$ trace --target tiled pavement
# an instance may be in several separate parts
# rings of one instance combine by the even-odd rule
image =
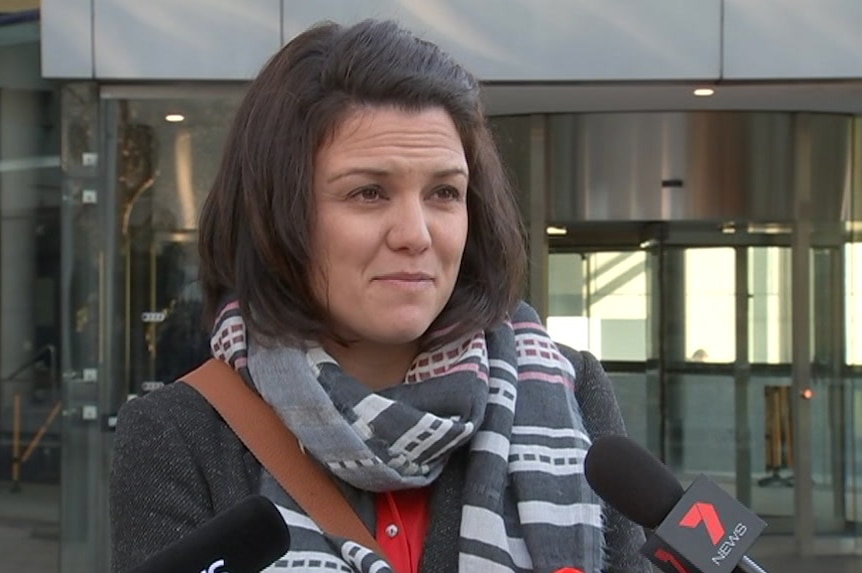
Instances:
[[[59,569],[59,545],[56,533],[46,536],[31,524],[20,523],[11,525],[7,522],[0,521],[0,570],[4,573],[57,573]]]
[[[11,493],[9,482],[0,482],[0,557],[0,573],[57,573],[59,569],[59,493],[57,486],[48,486],[25,484],[19,493]]]

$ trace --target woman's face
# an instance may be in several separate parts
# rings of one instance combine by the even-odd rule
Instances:
[[[314,180],[316,215],[312,235],[312,268],[315,294],[326,307],[337,333],[348,339],[387,345],[413,343],[426,331],[448,302],[457,279],[468,232],[467,191],[469,174],[463,146],[453,120],[445,110],[433,107],[415,113],[387,107],[366,107],[353,112],[340,126],[332,140],[316,153]]]

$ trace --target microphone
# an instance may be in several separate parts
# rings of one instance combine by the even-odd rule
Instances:
[[[157,553],[132,569],[130,573],[258,573],[285,554],[290,547],[290,535],[286,524],[277,507],[264,496],[252,495],[209,520],[200,527]]]
[[[685,492],[672,472],[649,452],[627,437],[608,435],[597,438],[587,452],[584,462],[586,481],[602,499],[633,522],[655,531],[640,552],[666,573],[693,573],[707,571],[717,573],[767,573],[762,568],[744,554],[767,525],[760,518],[705,476],[699,476]]]

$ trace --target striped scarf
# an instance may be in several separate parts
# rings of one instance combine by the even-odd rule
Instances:
[[[508,323],[418,355],[402,384],[376,393],[343,371],[319,346],[306,351],[249,344],[236,301],[222,309],[211,342],[214,356],[231,364],[261,394],[298,438],[307,452],[339,478],[362,493],[428,486],[438,477],[453,451],[466,445],[470,452],[463,489],[459,549],[459,572],[551,572],[568,567],[599,573],[604,563],[601,504],[584,479],[583,461],[589,442],[574,395],[574,371],[545,332],[534,310],[522,303]],[[354,542],[325,535],[264,470],[261,491],[279,505],[292,533],[291,551],[265,571],[334,571],[371,573],[392,571],[383,558]]]

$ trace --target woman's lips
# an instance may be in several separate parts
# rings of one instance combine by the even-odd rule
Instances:
[[[430,281],[434,279],[431,275],[424,273],[414,273],[401,272],[397,273],[392,273],[379,276],[377,280],[415,281]]]
[[[393,287],[412,290],[421,290],[433,286],[434,280],[431,275],[423,273],[391,273],[376,277],[374,281]]]

